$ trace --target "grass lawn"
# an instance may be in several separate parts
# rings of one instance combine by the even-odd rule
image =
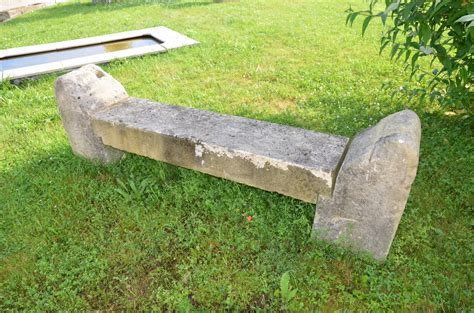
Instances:
[[[293,199],[133,155],[112,166],[95,165],[72,154],[56,107],[53,87],[56,74],[25,81],[19,86],[0,84],[0,310],[104,309],[180,310],[232,308],[242,310],[262,308],[270,310],[433,310],[448,311],[473,309],[473,193],[474,146],[472,112],[457,113],[433,104],[393,100],[380,86],[387,78],[400,85],[406,77],[400,64],[391,63],[386,55],[378,56],[379,27],[375,22],[362,39],[359,20],[353,29],[345,27],[345,9],[351,4],[362,8],[363,0],[300,0],[296,1],[244,0],[235,3],[218,4],[199,2],[171,5],[130,5],[97,6],[75,3],[56,6],[22,16],[0,26],[0,49],[57,41],[163,25],[201,41],[200,45],[163,54],[113,62],[103,68],[120,81],[132,96],[275,122],[319,131],[351,136],[387,115],[407,107],[419,113],[423,128],[420,168],[387,261],[383,264],[310,239],[314,206]],[[298,290],[292,299],[279,285],[288,272],[290,287]],[[254,216],[248,223],[245,214]],[[142,191],[132,191],[140,184]]]

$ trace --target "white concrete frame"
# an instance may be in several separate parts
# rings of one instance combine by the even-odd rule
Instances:
[[[0,81],[3,80],[21,78],[54,72],[57,71],[75,68],[88,64],[97,64],[109,62],[116,59],[139,56],[148,54],[165,52],[176,48],[198,44],[198,41],[185,36],[166,27],[161,26],[159,27],[130,31],[80,39],[30,46],[0,50],[0,61],[6,58],[45,52],[52,52],[60,50],[104,43],[115,41],[130,39],[138,37],[149,36],[161,42],[160,44],[122,50],[113,52],[109,52],[82,57],[30,66],[7,70],[0,69]]]

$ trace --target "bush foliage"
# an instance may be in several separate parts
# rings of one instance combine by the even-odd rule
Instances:
[[[352,24],[358,16],[365,16],[362,27],[363,34],[373,18],[380,18],[385,27],[381,40],[380,52],[391,46],[390,57],[397,60],[403,58],[406,69],[411,72],[410,78],[417,76],[418,80],[430,79],[426,88],[400,89],[407,92],[411,96],[419,96],[422,101],[427,95],[432,100],[440,100],[443,104],[466,106],[474,102],[474,97],[472,88],[474,68],[473,56],[474,50],[473,42],[474,38],[474,2],[467,0],[435,0],[431,1],[421,0],[384,0],[385,10],[380,12],[377,5],[378,0],[370,0],[368,10],[358,11],[348,10],[347,23]],[[429,69],[421,65],[419,61],[423,57],[431,59]],[[391,17],[393,22],[386,26],[387,18]]]

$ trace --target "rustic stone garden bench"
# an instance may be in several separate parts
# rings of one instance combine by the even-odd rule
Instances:
[[[407,200],[417,170],[421,132],[419,119],[414,112],[407,110],[390,115],[371,128],[364,130],[352,139],[266,122],[184,107],[167,105],[146,100],[129,97],[121,84],[95,65],[88,65],[62,76],[56,81],[56,96],[63,123],[74,153],[91,160],[106,163],[119,161],[125,151],[228,179],[269,191],[276,192],[308,202],[318,204],[313,227],[320,238],[342,244],[358,251],[369,251],[376,259],[384,260],[388,253]]]

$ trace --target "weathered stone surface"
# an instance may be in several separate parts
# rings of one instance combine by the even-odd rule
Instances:
[[[322,198],[318,201],[314,223],[314,228],[320,237],[326,240],[335,241],[361,251],[368,251],[377,259],[382,260],[386,258],[406,204],[411,186],[416,174],[418,163],[421,132],[420,120],[416,114],[408,109],[383,118],[377,125],[362,132],[355,137],[351,143],[336,179],[335,189],[331,198]]]
[[[123,152],[104,145],[99,137],[94,134],[91,124],[90,116],[93,111],[105,108],[129,97],[121,84],[97,66],[93,65],[86,65],[79,69],[66,74],[58,78],[55,85],[55,90],[58,106],[62,119],[65,128],[74,153],[88,159],[105,163],[114,162],[122,158]]]
[[[302,129],[234,116],[224,115],[206,111],[183,107],[167,105],[139,99],[130,98],[114,106],[94,113],[93,118],[93,129],[106,145],[130,152],[239,182],[266,190],[276,192],[309,202],[316,203],[318,193],[330,195],[338,165],[348,142],[347,138],[314,132]]]

